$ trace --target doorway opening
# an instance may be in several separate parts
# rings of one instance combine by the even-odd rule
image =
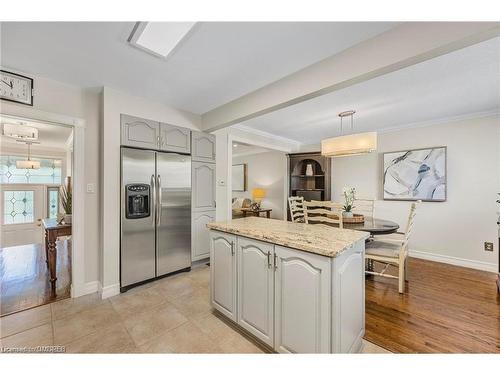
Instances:
[[[287,156],[285,152],[243,142],[233,140],[231,146],[232,151],[231,178],[231,218],[235,219],[248,216],[258,216],[282,220],[286,217],[286,203],[287,195],[286,191],[287,177]]]
[[[73,171],[73,128],[35,121],[22,120],[0,115],[1,129],[0,170],[0,201],[1,223],[0,256],[0,298],[2,302],[0,308],[0,315],[3,316],[69,297],[71,293],[71,226],[72,200],[73,190],[71,182]],[[65,230],[56,231],[64,226]]]

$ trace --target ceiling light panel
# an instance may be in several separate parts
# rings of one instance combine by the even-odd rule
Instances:
[[[192,30],[196,23],[197,22],[137,22],[128,41],[134,46],[160,57],[166,58]]]
[[[31,127],[23,125],[18,124],[4,123],[3,126],[3,130],[2,134],[5,136],[16,139],[29,140],[38,140],[38,129]]]

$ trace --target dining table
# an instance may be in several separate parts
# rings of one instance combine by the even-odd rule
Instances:
[[[395,233],[399,229],[399,225],[395,222],[388,220],[372,217],[365,216],[364,222],[360,223],[343,223],[343,227],[346,229],[350,229],[368,232],[373,236],[376,235],[383,235]]]

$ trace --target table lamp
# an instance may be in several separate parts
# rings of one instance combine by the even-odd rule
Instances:
[[[252,204],[253,210],[260,209],[260,204],[262,200],[265,196],[266,191],[262,188],[253,188],[251,193],[254,203]]]

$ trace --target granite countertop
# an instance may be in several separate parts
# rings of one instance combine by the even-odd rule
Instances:
[[[368,239],[369,233],[347,229],[341,229],[324,225],[298,223],[294,223],[286,221],[259,217],[246,217],[223,222],[213,222],[206,224],[209,229],[235,234],[312,253],[330,257],[335,257],[339,255],[357,241]]]

